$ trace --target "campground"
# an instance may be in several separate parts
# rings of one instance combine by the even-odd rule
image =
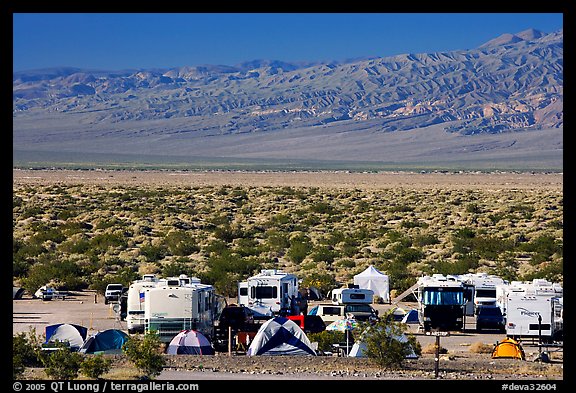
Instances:
[[[230,353],[219,353],[214,356],[197,356],[167,355],[167,368],[157,379],[164,380],[179,379],[186,380],[209,379],[301,379],[306,380],[329,379],[434,379],[434,354],[425,353],[418,359],[408,359],[401,370],[384,372],[373,365],[366,358],[347,358],[332,356],[306,357],[298,356],[262,356],[246,357],[241,351]],[[492,359],[490,353],[475,353],[470,349],[478,343],[493,345],[506,337],[500,333],[477,333],[472,319],[466,321],[466,329],[462,332],[453,332],[447,337],[440,337],[440,346],[448,352],[440,356],[440,377],[444,379],[520,379],[561,380],[563,376],[563,351],[551,352],[551,363],[534,362],[538,354],[538,347],[528,342],[522,343],[527,360],[503,359]],[[126,322],[118,319],[110,305],[104,304],[104,299],[92,291],[71,294],[64,300],[44,301],[25,296],[21,299],[13,301],[13,334],[30,331],[33,327],[37,334],[43,334],[46,326],[59,323],[77,324],[88,328],[88,335],[107,329],[118,329],[126,331]],[[408,331],[416,336],[423,349],[434,344],[436,338],[418,331],[417,325],[411,324]],[[115,371],[108,377],[122,379],[126,377],[122,358],[115,356]],[[382,314],[394,306],[387,304],[372,304]],[[414,307],[416,303],[399,303],[400,307],[408,310]],[[316,302],[311,302],[310,307],[314,306]]]

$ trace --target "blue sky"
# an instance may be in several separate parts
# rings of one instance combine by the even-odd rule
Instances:
[[[63,66],[105,70],[116,70],[140,68],[165,68],[206,64],[234,65],[244,61],[263,59],[290,61],[326,61],[362,57],[382,57],[405,53],[415,53],[471,49],[504,33],[516,33],[531,27],[549,33],[563,28],[563,13],[279,13],[17,13],[13,13],[13,63],[14,71]]]

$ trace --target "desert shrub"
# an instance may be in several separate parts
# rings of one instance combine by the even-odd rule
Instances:
[[[139,371],[143,373],[145,377],[153,379],[153,378],[161,373],[165,364],[165,359],[162,354],[161,347],[161,342],[157,334],[153,333],[147,333],[144,335],[133,335],[123,344],[122,349],[123,352]]]
[[[70,260],[60,260],[58,255],[52,254],[53,261],[38,263],[30,267],[27,277],[22,280],[22,286],[32,294],[40,287],[52,281],[59,283],[59,289],[76,290],[85,288],[86,284],[83,278],[86,275],[81,266]]]
[[[71,351],[70,349],[62,347],[50,353],[43,358],[44,367],[44,371],[47,375],[47,376],[57,380],[68,380],[75,379],[78,375],[83,359],[83,357],[80,353]]]
[[[106,358],[101,354],[97,355],[86,355],[80,366],[80,370],[81,374],[94,379],[100,379],[102,375],[107,373],[110,370],[112,362],[111,359]]]
[[[320,247],[316,249],[311,253],[311,257],[314,262],[326,262],[327,264],[331,264],[338,255],[339,254],[335,251],[327,247]]]
[[[171,255],[180,256],[186,256],[199,251],[200,247],[197,245],[196,240],[187,233],[183,231],[174,231],[167,234],[164,239],[164,242],[167,248],[167,250]]]
[[[13,349],[12,353],[13,375],[13,379],[18,379],[23,373],[26,367],[37,367],[42,365],[40,349],[41,348],[40,339],[36,334],[35,328],[31,328],[28,332],[21,332],[15,335],[12,340]]]
[[[470,345],[469,351],[473,353],[491,353],[493,352],[494,346],[492,345],[479,342],[477,342]]]
[[[144,244],[140,248],[140,254],[144,256],[148,262],[155,262],[161,260],[166,256],[167,252],[167,248],[163,245]]]
[[[333,274],[327,273],[314,272],[309,274],[304,277],[300,286],[304,288],[309,287],[314,287],[320,290],[324,294],[328,293],[332,289],[336,287],[336,283],[335,278]]]
[[[413,351],[417,355],[421,355],[421,346],[413,335],[406,333],[407,326],[401,322],[395,321],[388,315],[384,315],[374,324],[361,324],[360,327],[359,337],[366,346],[364,352],[368,358],[383,368],[400,368],[409,354]],[[408,341],[403,341],[396,339],[402,335],[407,335]]]
[[[126,287],[128,287],[134,281],[140,278],[138,274],[133,269],[134,267],[125,267],[112,274],[101,277],[94,275],[91,276],[92,283],[89,285],[90,289],[96,290],[99,293],[103,294],[108,284],[117,283],[121,284]]]
[[[290,246],[290,242],[287,235],[285,233],[275,230],[270,230],[266,232],[266,243],[269,249],[272,251],[280,252],[286,249]]]
[[[440,242],[436,234],[421,234],[419,235],[414,236],[413,241],[413,245],[417,247],[422,247],[428,245],[430,245],[439,244]]]
[[[290,247],[286,254],[289,259],[296,264],[300,264],[304,259],[309,254],[313,247],[311,242],[309,238],[305,235],[300,234],[290,239]]]
[[[434,354],[436,353],[436,349],[437,347],[435,343],[431,343],[422,349],[422,353],[427,354]],[[439,354],[444,354],[448,353],[448,350],[440,345],[439,352]]]
[[[312,342],[318,342],[318,350],[324,352],[329,352],[333,351],[333,345],[342,342],[345,338],[345,333],[338,331],[331,331],[326,330],[316,333],[310,333],[307,335],[311,343]]]

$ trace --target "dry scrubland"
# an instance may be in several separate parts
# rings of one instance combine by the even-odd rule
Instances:
[[[370,263],[390,274],[392,288],[400,292],[422,273],[480,271],[499,274],[511,280],[541,277],[563,282],[563,174],[518,174],[316,173],[148,172],[109,171],[13,171],[14,283],[32,286],[51,279],[55,285],[94,289],[106,282],[132,279],[144,273],[172,274],[183,270],[217,286],[220,292],[235,292],[236,282],[261,268],[280,268],[295,273],[308,283],[326,287],[350,281]],[[384,372],[375,368],[365,359],[324,358],[310,359],[248,359],[242,356],[203,358],[171,358],[161,378],[240,379],[286,378],[291,379],[433,379],[433,355],[425,354],[417,361],[408,361],[404,370]],[[562,363],[546,364],[508,360],[493,361],[488,354],[462,350],[448,353],[441,361],[442,379],[562,379]],[[111,378],[134,378],[125,359],[117,358]],[[470,343],[483,340],[476,337],[463,338]]]
[[[60,275],[75,274],[71,284],[80,288],[111,279],[120,272],[128,276],[146,273],[166,273],[179,268],[215,284],[223,292],[234,295],[236,282],[260,268],[281,268],[324,287],[349,281],[370,263],[390,273],[392,289],[404,290],[422,273],[461,273],[467,271],[485,271],[502,275],[509,279],[527,279],[543,276],[555,281],[562,281],[563,201],[562,174],[402,173],[274,173],[82,171],[15,171],[13,185],[13,214],[15,281],[44,274],[38,266],[61,262],[70,265]]]

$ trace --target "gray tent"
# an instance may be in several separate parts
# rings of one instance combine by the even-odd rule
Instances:
[[[21,299],[24,293],[24,289],[19,287],[14,287],[13,285],[13,300],[16,300]]]

